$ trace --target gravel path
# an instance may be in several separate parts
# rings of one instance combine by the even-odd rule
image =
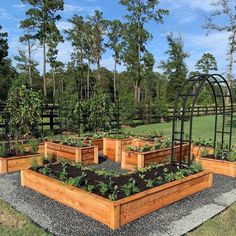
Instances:
[[[56,235],[63,236],[118,236],[124,235],[131,236],[141,236],[148,235],[153,236],[164,235],[172,235],[174,236],[181,235],[198,226],[223,210],[232,203],[236,201],[236,183],[235,179],[218,175],[214,175],[214,185],[212,188],[196,194],[176,203],[141,218],[114,231],[103,225],[65,206],[51,200],[27,188],[20,187],[20,173],[10,174],[0,175],[0,198],[9,203],[17,210],[29,216],[35,222],[44,228]],[[111,169],[118,169],[105,161],[102,165]]]

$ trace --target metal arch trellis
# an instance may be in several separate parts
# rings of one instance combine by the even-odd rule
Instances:
[[[188,155],[187,164],[189,165],[191,161],[192,130],[194,108],[199,94],[206,83],[208,83],[212,91],[214,97],[215,107],[215,113],[214,136],[213,140],[215,149],[218,139],[218,134],[220,134],[221,148],[223,148],[224,142],[228,144],[228,148],[231,149],[232,133],[233,111],[233,100],[231,91],[229,86],[225,78],[218,74],[206,75],[196,75],[187,80],[186,80],[176,98],[174,106],[173,122],[172,133],[172,144],[171,159],[172,163],[178,162],[175,160],[174,153],[175,144],[178,143],[179,153],[180,153],[179,162],[181,167],[183,163],[183,145],[188,144]],[[187,117],[189,120],[189,126],[188,131],[190,132],[185,132],[186,128],[185,122]],[[219,99],[223,107],[222,112],[218,112],[219,103]],[[228,112],[226,109],[226,99],[228,99],[229,104],[230,108]],[[226,124],[226,115],[230,116],[229,123],[230,124]],[[222,115],[222,121],[221,128],[218,115]],[[189,114],[185,114],[187,109],[190,103]],[[180,129],[177,125],[179,119],[180,125]],[[229,129],[227,131],[227,125],[229,125]],[[226,141],[226,134],[228,137],[227,142]],[[182,103],[180,106],[180,101]]]

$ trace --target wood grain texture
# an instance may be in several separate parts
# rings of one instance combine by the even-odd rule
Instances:
[[[204,169],[208,170],[216,174],[219,174],[228,176],[236,178],[236,162],[232,162],[221,160],[212,159],[208,158],[204,158],[197,156],[196,159],[196,161],[202,165]]]
[[[191,156],[197,157],[198,155],[200,158],[201,152],[202,150],[207,149],[209,152],[209,154],[214,154],[214,148],[210,147],[206,147],[202,146],[192,145]]]
[[[212,173],[208,171],[204,171],[187,177],[183,179],[171,182],[136,194],[113,202],[107,199],[74,187],[63,184],[59,181],[31,170],[23,170],[21,173],[21,182],[22,186],[28,187],[50,198],[76,210],[106,225],[112,229],[116,229],[134,220],[168,205],[212,186]]]
[[[166,163],[170,162],[171,148],[165,148],[167,149],[163,149],[146,152],[141,153],[137,152],[129,151],[123,151],[122,153],[122,157],[121,168],[124,169],[133,170],[138,167],[141,168],[145,167],[149,165],[154,162],[159,163]],[[182,150],[182,155],[183,157],[189,154],[188,153],[189,148],[188,144],[184,144]],[[180,158],[180,149],[177,145],[174,149],[174,155],[177,160],[181,159]]]
[[[98,162],[98,150],[97,152],[98,147],[97,146],[78,148],[74,147],[56,143],[50,142],[45,142],[45,156],[52,155],[53,157],[60,158],[68,160],[75,162],[81,162],[85,165],[97,164]]]
[[[30,168],[32,165],[33,160],[36,159],[39,165],[42,163],[41,156],[42,155],[38,153],[38,154],[29,155],[21,156],[6,158],[0,157],[0,172],[1,174],[6,173],[18,171]]]
[[[103,138],[99,138],[101,139],[94,139],[88,140],[90,139],[86,140],[85,139],[85,143],[90,143],[91,142],[93,146],[97,146],[98,148],[98,152],[99,154],[103,154]]]

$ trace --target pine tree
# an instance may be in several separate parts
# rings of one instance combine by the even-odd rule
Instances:
[[[202,71],[203,73],[208,74],[209,74],[210,71],[216,71],[218,70],[217,63],[215,58],[212,54],[208,53],[204,53],[199,61],[196,63],[195,68]]]
[[[26,29],[33,29],[35,33],[31,35],[39,41],[40,46],[42,46],[43,50],[43,80],[44,84],[43,89],[45,98],[47,97],[46,76],[47,51],[48,44],[50,43],[51,35],[55,32],[56,26],[56,22],[61,19],[61,16],[56,12],[64,10],[64,1],[62,0],[22,0],[22,3],[29,4],[31,8],[26,11],[27,18],[20,23],[21,28]]]
[[[127,27],[125,34],[125,41],[127,42],[127,46],[124,52],[124,60],[128,70],[132,75],[134,79],[135,95],[135,100],[140,103],[141,93],[141,83],[143,71],[143,67],[142,63],[143,59],[143,56],[146,51],[145,47],[147,42],[151,37],[145,28],[145,24],[152,20],[158,23],[163,23],[163,16],[168,14],[167,10],[158,8],[159,0],[120,0],[120,3],[126,7],[129,13],[124,17],[128,20]]]
[[[172,102],[175,100],[176,94],[182,86],[184,82],[187,77],[187,67],[185,61],[185,59],[189,57],[189,54],[184,51],[184,46],[183,41],[181,36],[175,38],[174,39],[173,34],[171,34],[167,36],[168,45],[169,47],[166,53],[169,57],[166,61],[162,61],[160,67],[160,68],[164,70],[164,74],[166,75],[169,82],[168,81],[167,92],[169,101]]]

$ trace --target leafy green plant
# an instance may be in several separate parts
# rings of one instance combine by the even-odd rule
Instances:
[[[6,121],[8,132],[9,130],[9,136],[13,138],[17,144],[21,135],[25,137],[29,136],[34,130],[41,118],[41,104],[42,100],[38,92],[32,90],[23,85],[21,86],[16,85],[12,87],[9,93],[6,104],[5,111],[7,115]],[[18,156],[18,151],[16,148],[16,153]]]
[[[7,154],[6,148],[5,144],[1,144],[0,147],[0,157],[5,157]]]
[[[146,184],[146,187],[150,188],[154,187],[155,180],[149,179],[147,180],[145,180]]]
[[[59,175],[59,179],[62,181],[64,181],[66,178],[68,174],[67,172],[67,168],[66,164],[62,166],[62,170]]]
[[[30,152],[33,153],[37,153],[39,146],[39,141],[37,140],[32,140],[28,141],[28,143],[30,147]]]
[[[209,150],[206,148],[205,148],[200,151],[200,155],[201,157],[205,157],[209,156]]]
[[[71,185],[77,187],[81,187],[85,182],[87,174],[86,176],[85,172],[81,172],[83,173],[81,175],[74,178],[70,177],[70,178],[65,180],[65,183],[69,185]]]
[[[133,195],[131,194],[138,193],[140,191],[137,185],[136,186],[136,182],[135,179],[131,178],[130,178],[126,184],[122,186],[122,189],[125,195],[128,196]]]
[[[167,173],[164,175],[164,177],[165,182],[167,182],[167,183],[172,181],[175,180],[175,173],[171,172]]]
[[[24,155],[25,151],[24,145],[18,142],[16,142],[13,146],[14,149],[16,153],[16,155]]]
[[[38,163],[36,158],[33,158],[32,160],[32,164],[31,165],[34,171],[36,171],[39,167]]]
[[[43,175],[49,175],[51,173],[51,169],[49,167],[45,166],[41,168],[40,171]]]
[[[195,173],[201,172],[203,169],[201,165],[202,164],[200,164],[196,162],[192,162],[189,168],[190,172],[190,173],[194,174]]]
[[[179,180],[185,177],[185,171],[181,169],[179,170],[175,173],[175,180]]]
[[[119,191],[119,188],[116,184],[113,189],[111,194],[109,194],[108,198],[112,201],[116,201],[117,199],[117,195]]]
[[[86,187],[86,190],[91,193],[94,191],[95,187],[95,185],[88,184]]]
[[[105,183],[100,181],[97,187],[98,187],[99,190],[102,195],[103,195],[109,191],[109,185]]]

